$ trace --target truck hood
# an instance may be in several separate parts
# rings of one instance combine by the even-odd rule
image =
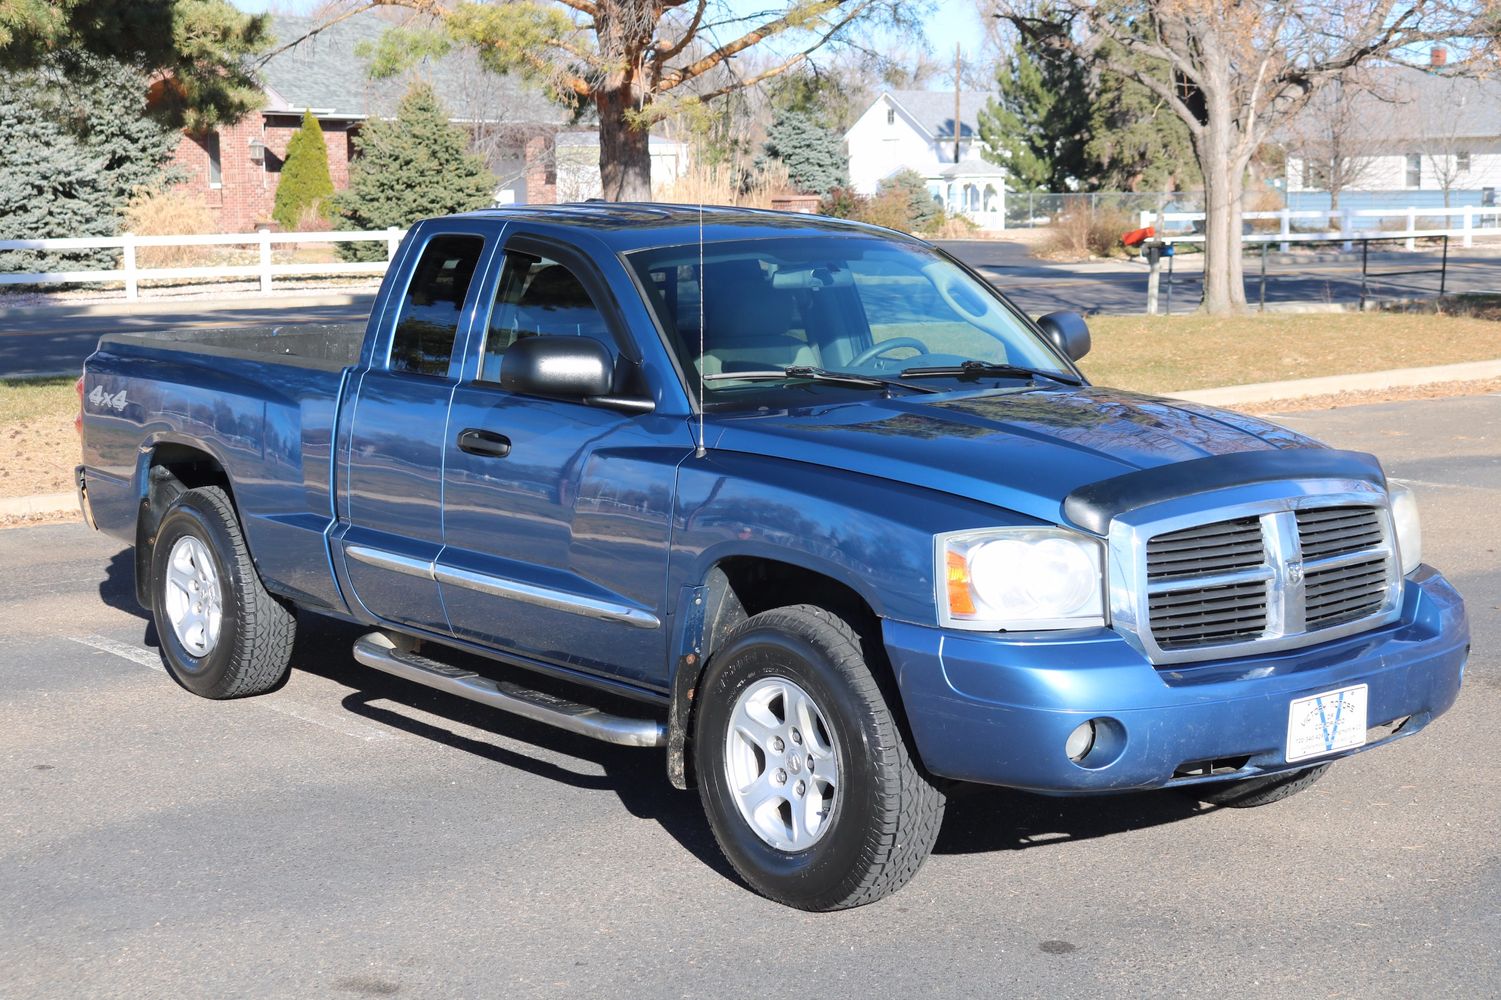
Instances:
[[[1311,439],[1263,420],[1194,404],[1099,387],[1047,387],[1035,386],[869,400],[716,419],[721,434],[710,439],[715,449],[777,457],[915,485],[981,501],[1045,521],[1060,523],[1062,500],[1076,488],[1133,471],[1226,453],[1322,446]]]

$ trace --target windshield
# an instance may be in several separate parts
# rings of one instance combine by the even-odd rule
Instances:
[[[1069,377],[1071,369],[993,290],[941,255],[919,245],[871,237],[827,236],[693,244],[634,252],[629,257],[688,375],[705,375],[705,404],[724,403],[801,380],[810,391],[849,391],[851,383],[809,380],[806,368],[899,380],[904,371],[979,362],[992,366],[1011,365]],[[792,367],[780,380],[768,377]],[[973,370],[952,378],[975,378]]]

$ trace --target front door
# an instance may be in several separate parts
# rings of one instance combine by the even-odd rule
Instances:
[[[525,241],[509,245],[489,318],[482,355],[454,392],[446,445],[444,546],[437,569],[440,591],[455,635],[536,660],[652,684],[664,680],[668,635],[664,594],[675,467],[692,451],[691,433],[682,418],[626,414],[577,402],[513,395],[499,386],[500,362],[506,348],[518,338],[542,334],[592,337],[605,343],[617,357],[629,349],[612,308],[601,309],[608,291],[590,264],[578,254]],[[617,363],[623,383],[634,375],[630,360]],[[620,383],[616,390],[630,393],[637,387]]]
[[[349,434],[345,475],[347,506],[342,542],[348,579],[360,603],[376,618],[442,632],[448,629],[432,567],[442,546],[442,467],[449,407],[463,352],[455,350],[478,298],[475,277],[484,257],[486,235],[446,232],[432,237],[416,251],[410,281],[401,299],[385,306],[394,316],[390,337],[376,342],[390,344],[389,358],[373,359],[359,384]]]

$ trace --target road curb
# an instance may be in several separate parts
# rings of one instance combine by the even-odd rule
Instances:
[[[25,516],[78,511],[78,497],[71,492],[8,498],[0,498],[0,516]]]
[[[1331,376],[1297,380],[1270,382],[1165,393],[1166,397],[1215,406],[1228,406],[1254,404],[1352,392],[1378,391],[1434,384],[1501,378],[1501,359],[1494,360]]]

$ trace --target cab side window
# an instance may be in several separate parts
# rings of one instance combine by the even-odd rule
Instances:
[[[533,336],[585,336],[601,341],[613,349],[614,342],[605,319],[584,285],[570,268],[554,260],[528,253],[509,251],[506,256],[494,306],[491,311],[480,376],[481,381],[499,382],[501,358],[508,347],[520,339]]]
[[[447,375],[464,302],[484,247],[483,237],[468,235],[446,235],[435,237],[427,243],[417,264],[398,313],[388,368],[392,370],[442,377]]]

